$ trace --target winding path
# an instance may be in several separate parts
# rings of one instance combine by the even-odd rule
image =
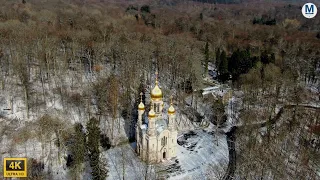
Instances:
[[[225,133],[227,137],[227,141],[229,153],[229,160],[228,167],[226,173],[223,177],[222,179],[225,180],[232,180],[234,176],[236,168],[236,157],[235,144],[236,138],[235,134],[237,129],[246,126],[251,126],[259,128],[266,127],[267,125],[271,125],[275,124],[280,117],[281,117],[284,112],[285,109],[291,109],[298,106],[299,107],[309,108],[311,109],[320,110],[320,107],[310,105],[306,104],[295,105],[291,104],[289,105],[284,105],[284,106],[280,108],[279,112],[277,113],[275,117],[267,121],[261,123],[245,125],[236,125],[231,127],[229,131]]]

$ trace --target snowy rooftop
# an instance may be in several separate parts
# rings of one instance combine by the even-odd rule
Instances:
[[[141,127],[141,129],[146,130],[147,129],[147,125],[146,124],[142,124]]]
[[[156,121],[156,129],[158,134],[160,134],[163,130],[167,129],[167,123],[165,119],[159,119],[157,120]]]
[[[232,89],[228,87],[222,87],[224,86],[216,85],[218,86],[208,87],[203,89],[203,91],[202,95],[213,94],[211,95],[218,96],[223,96],[225,93],[230,92],[228,91]]]

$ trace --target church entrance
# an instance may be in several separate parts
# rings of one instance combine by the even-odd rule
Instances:
[[[167,158],[166,157],[166,152],[163,152],[163,159]]]

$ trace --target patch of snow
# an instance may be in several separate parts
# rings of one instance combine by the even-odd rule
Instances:
[[[176,180],[191,178],[192,179],[207,179],[207,170],[209,166],[219,165],[223,164],[220,162],[228,162],[228,148],[225,134],[215,134],[216,138],[213,137],[213,132],[209,132],[204,130],[196,130],[191,133],[195,135],[190,135],[189,136],[190,132],[184,133],[179,136],[178,140],[177,153],[177,157],[173,159],[168,162],[159,165],[160,170],[166,169],[165,174],[166,178]],[[168,167],[166,163],[170,165],[170,164],[174,162],[177,168],[172,168],[172,165]],[[219,173],[217,172],[211,172],[210,177],[215,175],[212,173]],[[226,170],[226,166],[222,169]],[[223,174],[225,172],[219,172]]]
[[[147,125],[146,124],[142,124],[141,127],[141,129],[147,129]]]
[[[154,177],[164,177],[168,179],[178,180],[187,178],[196,179],[207,179],[207,170],[209,166],[215,166],[213,165],[221,166],[221,162],[225,162],[221,172],[211,172],[210,176],[212,176],[216,173],[224,174],[228,160],[228,148],[225,134],[216,134],[217,141],[213,140],[215,139],[212,132],[201,130],[195,130],[194,132],[196,135],[186,138],[185,143],[177,146],[177,157],[163,162],[159,164],[147,165],[141,161],[134,151],[134,149],[128,144],[110,149],[107,151],[103,152],[104,157],[108,160],[109,175],[107,180],[111,180],[124,179],[136,180],[145,179],[147,173],[148,175],[147,179],[157,179]],[[187,137],[190,132],[187,132],[178,134],[178,139]]]
[[[108,165],[109,174],[107,178],[107,180],[113,180],[124,179],[137,180],[144,179],[146,175],[146,172],[153,168],[152,167],[148,167],[145,163],[141,161],[132,148],[129,144],[128,144],[121,146],[110,149],[109,150],[102,153],[105,158],[107,159]]]

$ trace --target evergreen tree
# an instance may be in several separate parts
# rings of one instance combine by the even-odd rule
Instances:
[[[88,143],[87,141],[87,146],[89,153],[88,152],[89,156],[90,165],[92,169],[91,175],[93,180],[103,180],[105,179],[107,175],[107,171],[103,165],[102,167],[102,164],[100,160],[100,152],[99,148],[100,144],[100,132],[99,122],[97,119],[93,118],[91,118],[87,124],[87,130],[88,132],[87,137]]]
[[[221,61],[218,67],[219,73],[222,74],[228,72],[228,64],[226,54],[224,50],[221,52],[220,61]]]
[[[262,51],[264,52],[261,52],[260,59],[263,64],[268,64],[269,62],[269,60],[268,55],[266,51]]]
[[[218,69],[220,62],[220,54],[221,56],[220,48],[218,48],[216,52],[216,59],[215,63],[216,69]]]
[[[150,13],[150,7],[147,5],[143,5],[140,9],[141,13]]]
[[[271,53],[270,60],[270,62],[274,64],[275,62],[275,54],[273,53]]]
[[[78,123],[77,122],[74,126],[74,132],[75,130],[74,137],[74,141],[72,145],[71,146],[71,153],[73,158],[72,171],[75,176],[77,176],[81,171],[81,166],[84,161],[84,158],[87,152],[86,151],[86,138],[84,130],[82,124]],[[77,180],[77,177],[76,178]]]
[[[224,51],[221,52],[220,61],[221,61],[218,68],[219,79],[223,82],[227,81],[229,78],[228,65],[228,61],[226,56],[226,52]]]
[[[262,52],[260,58],[261,58],[261,62],[264,64],[275,63],[275,54],[273,53],[272,52],[270,56],[266,50]]]
[[[318,32],[316,36],[316,38],[320,39],[320,32]]]
[[[244,74],[248,72],[258,60],[256,57],[252,58],[251,57],[249,49],[240,51],[239,48],[237,51],[233,52],[233,53],[229,61],[228,67],[230,74],[231,72],[232,78],[233,80],[237,80],[241,74]]]
[[[233,52],[230,58],[229,65],[229,71],[231,74],[233,79],[235,79],[237,75],[237,67],[239,63],[238,62],[240,57],[239,56],[239,50],[238,50],[234,52]]]

